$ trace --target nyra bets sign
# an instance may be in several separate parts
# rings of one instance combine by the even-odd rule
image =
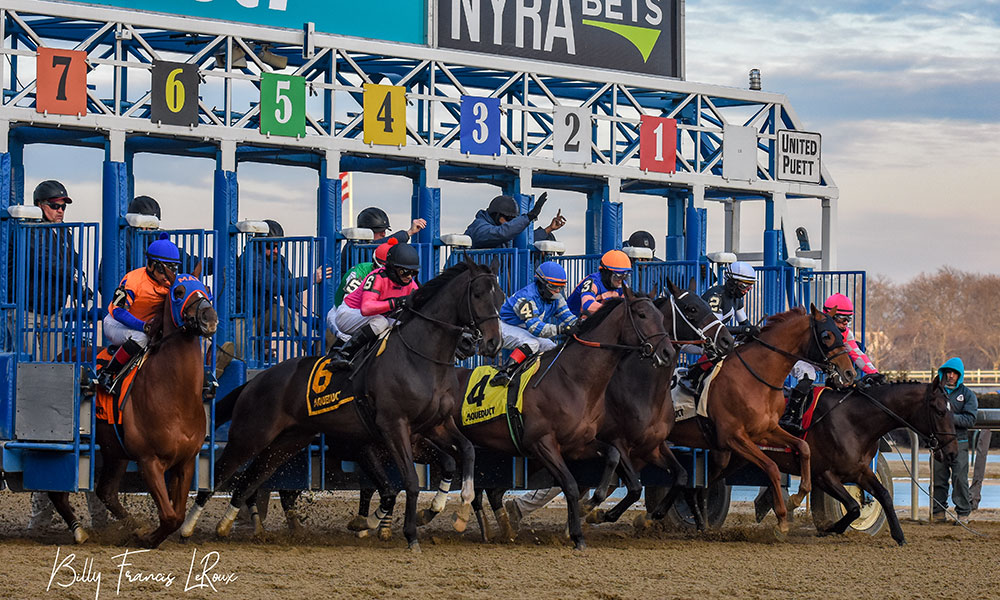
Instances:
[[[668,77],[681,77],[679,0],[437,0],[437,41],[439,47],[566,63],[579,66],[600,67]]]
[[[816,133],[786,130],[779,130],[777,137],[777,151],[776,178],[780,180],[819,184],[821,180],[821,135]]]

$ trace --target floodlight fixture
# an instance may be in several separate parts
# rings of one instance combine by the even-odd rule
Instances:
[[[277,70],[282,70],[286,68],[288,64],[288,58],[285,56],[279,55],[272,52],[269,45],[263,44],[258,54],[259,59],[266,64]]]

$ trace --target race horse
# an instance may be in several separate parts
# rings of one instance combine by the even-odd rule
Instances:
[[[136,461],[143,479],[157,507],[160,526],[137,540],[143,547],[154,548],[181,526],[197,458],[206,435],[206,417],[203,403],[204,365],[201,338],[214,336],[219,321],[210,293],[198,279],[200,264],[192,274],[177,274],[172,282],[163,309],[161,335],[153,337],[143,361],[119,408],[121,421],[119,433],[111,423],[98,419],[95,434],[103,462],[98,478],[96,493],[115,518],[129,522],[133,520],[120,502],[118,494],[121,480],[131,459]],[[70,507],[68,493],[49,493],[53,503],[79,542],[85,541],[86,535]]]
[[[598,311],[581,322],[562,347],[542,353],[538,369],[523,391],[523,435],[513,435],[506,419],[500,418],[462,427],[462,431],[476,446],[509,455],[527,455],[536,459],[548,470],[564,493],[567,501],[568,528],[576,549],[586,548],[580,521],[579,488],[565,461],[602,456],[604,460],[604,472],[596,492],[600,502],[606,493],[621,454],[614,446],[598,439],[605,415],[605,391],[618,364],[629,352],[637,351],[660,368],[674,364],[675,355],[664,327],[662,314],[648,297],[636,295],[626,287],[623,297],[606,300]],[[455,368],[455,384],[463,397],[474,370]],[[456,411],[456,420],[461,420],[461,405]]]
[[[836,522],[818,526],[819,534],[843,534],[851,523],[861,515],[861,507],[845,487],[843,483],[855,483],[879,502],[889,522],[891,537],[901,546],[905,540],[890,494],[872,471],[871,465],[882,437],[893,429],[904,427],[914,431],[936,455],[937,459],[949,462],[957,454],[957,443],[949,400],[939,380],[936,376],[930,384],[915,382],[887,383],[864,389],[856,387],[843,391],[823,390],[816,403],[811,423],[804,436],[811,450],[813,480],[817,488],[841,502],[845,508],[845,515]],[[784,453],[768,452],[782,472],[798,475],[798,464]]]
[[[799,491],[790,498],[791,507],[796,507],[811,489],[810,449],[807,443],[782,429],[778,423],[785,407],[783,383],[796,361],[802,360],[818,366],[829,375],[829,382],[845,386],[854,380],[855,372],[840,332],[833,320],[812,305],[809,310],[799,307],[770,316],[760,334],[732,351],[715,373],[708,391],[707,408],[708,420],[698,416],[676,423],[668,439],[676,445],[721,451],[715,472],[709,476],[710,484],[720,478],[732,452],[764,471],[776,499],[774,512],[778,518],[778,534],[783,537],[789,530],[788,511],[780,492],[780,472],[776,464],[761,450],[759,446],[786,447],[792,449],[798,459],[801,476]],[[649,513],[637,516],[636,525],[643,528],[652,520],[661,520],[683,489],[675,485]],[[698,510],[695,502],[691,510]]]
[[[443,448],[460,450],[463,468],[462,497],[466,511],[470,511],[473,492],[474,449],[455,424],[453,415],[461,401],[452,384],[455,351],[463,334],[471,329],[481,331],[483,353],[495,355],[501,346],[498,310],[504,298],[497,277],[497,263],[482,266],[466,258],[417,290],[399,316],[399,323],[375,346],[376,354],[356,369],[332,372],[329,390],[336,390],[350,406],[309,416],[305,400],[311,372],[321,357],[303,357],[287,360],[267,370],[233,392],[239,396],[234,405],[228,443],[215,465],[215,489],[219,489],[233,479],[231,505],[215,530],[222,536],[228,535],[239,510],[275,470],[322,432],[333,452],[345,456],[356,455],[365,471],[376,481],[386,510],[390,510],[395,497],[380,457],[380,450],[387,450],[404,481],[406,493],[405,537],[411,550],[418,551],[416,513],[418,481],[413,462],[412,438],[417,434]],[[200,492],[181,533],[189,536],[212,492]]]

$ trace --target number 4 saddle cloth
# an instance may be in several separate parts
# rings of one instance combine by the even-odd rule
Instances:
[[[509,412],[516,412],[518,419],[523,409],[523,393],[529,381],[539,368],[540,359],[536,356],[528,365],[518,370],[507,387],[490,386],[489,382],[498,371],[495,367],[488,365],[476,368],[471,375],[462,405],[462,426],[474,425],[487,422],[500,417],[509,416]]]

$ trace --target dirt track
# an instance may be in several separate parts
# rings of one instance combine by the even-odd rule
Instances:
[[[564,510],[548,508],[529,519],[515,544],[480,544],[475,523],[461,536],[443,519],[422,531],[422,554],[408,552],[399,532],[391,543],[356,538],[343,528],[354,510],[354,501],[345,495],[318,494],[304,504],[311,533],[298,539],[287,535],[277,502],[273,501],[267,542],[253,541],[250,530],[236,530],[232,541],[217,541],[211,532],[227,500],[213,499],[191,545],[179,543],[176,534],[158,550],[129,557],[132,572],[173,574],[173,584],[130,582],[123,577],[118,598],[599,598],[817,598],[959,598],[1000,598],[1000,513],[975,512],[972,526],[986,537],[979,537],[956,526],[903,523],[909,545],[899,549],[885,531],[874,538],[859,533],[817,539],[808,514],[798,512],[796,526],[786,542],[773,541],[773,515],[762,525],[753,524],[748,505],[737,504],[723,529],[702,536],[661,530],[636,537],[629,512],[620,524],[587,529],[589,549],[580,554],[562,537]],[[72,547],[70,534],[60,526],[32,538],[23,533],[28,507],[28,495],[0,492],[0,598],[95,599],[97,570],[101,572],[100,598],[115,598],[123,536],[108,530],[84,546]],[[202,556],[214,551],[220,555],[213,574],[237,574],[232,583],[183,591],[193,553],[197,552],[193,574],[200,573]],[[46,592],[58,550],[61,563],[71,551],[76,555],[72,563],[82,581],[62,588],[73,579],[68,567],[57,570],[50,592]],[[148,497],[136,496],[125,502],[134,511],[148,510]],[[94,559],[90,572],[85,569],[84,559]],[[82,510],[81,497],[73,501]]]

